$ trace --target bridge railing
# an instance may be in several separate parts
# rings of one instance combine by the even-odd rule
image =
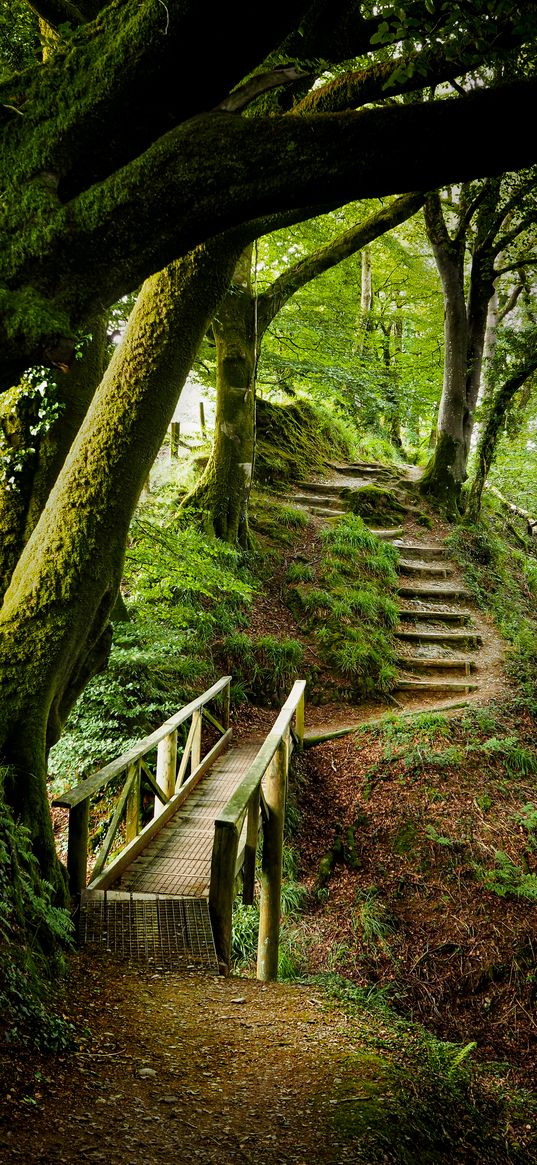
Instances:
[[[247,904],[253,901],[258,833],[261,824],[262,834],[260,917],[257,968],[257,977],[265,981],[277,978],[281,896],[283,832],[289,761],[294,739],[299,749],[303,748],[305,680],[296,681],[272,728],[240,784],[216,820],[210,882],[209,903],[216,948],[221,963],[228,969],[231,961],[232,915],[237,872],[243,868],[243,899]]]
[[[67,867],[71,894],[75,897],[86,886],[87,874],[90,806],[93,799],[100,795],[111,782],[124,777],[104,840],[97,854],[92,874],[91,887],[104,889],[147,843],[148,837],[158,832],[226,746],[231,735],[230,723],[230,676],[224,676],[201,695],[179,710],[159,728],[128,751],[74,787],[54,799],[53,804],[69,808]],[[220,738],[202,759],[202,728],[203,718],[220,732]],[[153,820],[142,829],[142,786],[154,793]],[[178,759],[178,729],[191,718],[191,724],[182,754]],[[124,821],[124,848],[110,863],[106,864]],[[222,702],[221,720],[217,719],[206,706],[219,696]],[[151,754],[157,757],[153,772],[150,764]]]

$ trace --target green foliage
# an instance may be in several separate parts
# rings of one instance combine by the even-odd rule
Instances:
[[[363,893],[361,902],[358,908],[354,913],[353,918],[359,938],[369,947],[380,947],[384,950],[388,949],[388,939],[394,928],[394,922],[386,905],[380,900],[377,888],[373,887]]]
[[[508,673],[529,710],[537,714],[537,623],[534,593],[535,562],[529,556],[511,546],[499,522],[485,511],[479,523],[474,525],[460,524],[447,541],[451,551],[463,569],[466,582],[482,608],[491,613],[500,631],[510,645],[506,663]]]
[[[309,516],[305,511],[293,506],[280,505],[278,511],[279,521],[285,526],[296,529],[306,527],[309,523]]]
[[[468,744],[466,748],[467,754],[478,753],[500,757],[503,762],[507,774],[512,777],[527,777],[537,773],[537,755],[521,744],[517,735],[499,739],[494,736],[476,745]]]
[[[288,591],[288,602],[301,618],[306,617],[306,629],[315,635],[322,658],[349,680],[356,694],[378,691],[388,691],[393,686],[396,674],[393,631],[398,619],[398,608],[395,599],[398,553],[394,548],[376,538],[358,517],[349,515],[321,532],[322,555],[313,580],[293,582]]]
[[[304,907],[307,897],[307,891],[296,879],[296,855],[293,848],[284,843],[283,852],[283,875],[281,891],[281,910],[282,916],[278,957],[278,977],[280,981],[294,981],[304,972],[304,955],[302,939],[296,923],[297,919]],[[252,906],[245,906],[239,897],[234,903],[232,925],[232,962],[235,970],[253,970],[256,961],[259,929],[259,904],[257,900]]]
[[[486,889],[501,897],[510,895],[528,900],[532,902],[537,902],[537,874],[528,873],[514,863],[504,851],[495,851],[495,867],[488,869],[480,865],[475,865],[475,872],[476,876]]]
[[[63,971],[62,951],[71,945],[73,934],[72,924],[68,912],[53,905],[53,888],[41,879],[28,830],[15,822],[3,798],[3,779],[0,773],[0,1017],[0,1029],[6,1041],[34,1047],[44,1051],[64,1050],[73,1045],[73,1028],[52,1011],[48,1002],[51,982]]]
[[[252,531],[265,537],[276,543],[279,548],[293,546],[298,532],[308,526],[310,519],[306,511],[283,504],[280,496],[256,490],[252,492],[250,502],[250,526]],[[283,510],[283,519],[281,516]]]
[[[304,661],[304,649],[301,643],[297,640],[286,637],[280,639],[271,635],[252,637],[245,633],[235,632],[224,639],[221,648],[221,657],[224,662],[224,667],[242,683],[245,694],[252,701],[270,706],[277,705],[288,693],[298,674],[303,671]]]
[[[518,821],[530,834],[537,833],[537,805],[531,802],[527,802],[522,808],[520,812],[517,816]]]
[[[34,63],[40,58],[40,41],[37,18],[35,14],[24,0],[10,0],[9,6],[4,3],[0,8],[0,75],[1,79],[13,72],[21,70],[25,67]]]
[[[10,491],[21,487],[28,469],[33,466],[39,438],[49,430],[60,414],[55,381],[49,370],[43,367],[36,367],[28,370],[21,382],[3,394],[0,403],[0,483]]]
[[[223,633],[236,629],[253,591],[246,570],[237,552],[217,540],[208,541],[195,528],[161,524],[176,502],[170,492],[160,514],[160,523],[145,516],[146,505],[133,523],[125,568],[124,585],[132,619],[114,624],[114,642],[107,670],[92,680],[70,716],[65,733],[50,754],[49,768],[56,790],[108,762],[151,731],[216,679],[221,670],[213,655],[215,640]]]
[[[434,268],[424,250],[421,219],[417,216],[376,240],[371,247],[373,296],[372,307],[364,329],[357,302],[357,293],[361,280],[361,254],[355,254],[302,288],[283,308],[264,339],[258,373],[260,385],[292,394],[302,392],[323,404],[330,399],[334,408],[354,421],[358,434],[355,456],[397,464],[402,454],[391,438],[393,424],[400,417],[403,443],[413,449],[427,444],[435,416],[442,378],[442,296]],[[263,288],[284,270],[379,208],[375,201],[361,202],[265,237],[259,243],[259,282]]]
[[[532,1122],[536,1102],[531,1095],[515,1092],[512,1087],[504,1088],[502,1077],[474,1059],[475,1041],[458,1044],[439,1039],[416,1024],[403,1019],[391,1006],[392,987],[362,987],[336,974],[324,974],[309,980],[346,1010],[348,1017],[349,1048],[335,1105],[335,1117],[340,1130],[353,1136],[353,1160],[362,1165],[423,1165],[450,1160],[461,1164],[499,1162],[503,1165],[523,1165],[529,1159],[512,1124]]]
[[[287,583],[293,583],[311,581],[314,576],[313,567],[307,563],[302,563],[297,561],[290,564],[287,570],[286,577]]]

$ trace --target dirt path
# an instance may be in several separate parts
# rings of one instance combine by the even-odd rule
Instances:
[[[357,1160],[358,1145],[337,1131],[334,1121],[340,1097],[359,1091],[348,1064],[354,1038],[347,1016],[316,994],[315,988],[261,984],[253,979],[214,978],[195,972],[181,976],[138,971],[104,959],[90,960],[83,954],[74,964],[66,1002],[69,1011],[92,1026],[86,1044],[77,1054],[51,1059],[12,1060],[2,1115],[3,1162],[34,1162],[43,1165],[78,1165],[82,1161],[112,1165],[182,1165],[192,1161],[252,1165],[338,1165]]]

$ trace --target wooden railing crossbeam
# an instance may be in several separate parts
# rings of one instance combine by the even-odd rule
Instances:
[[[116,760],[111,762],[79,785],[55,798],[53,804],[70,808],[95,795],[130,764],[139,759],[156,746],[163,739],[187,720],[205,703],[214,698],[230,684],[231,676],[224,676],[201,696],[192,701],[170,718],[160,727]]]
[[[146,762],[142,759],[141,764],[141,769],[144,777],[152,791],[162,804],[164,805],[169,802],[170,798],[159,785]]]
[[[103,868],[112,846],[125,808],[130,794],[136,779],[138,775],[137,770],[137,766],[130,766],[129,772],[116,806],[113,816],[105,837],[103,844],[100,848],[97,855],[94,868],[94,876],[97,876]]]
[[[185,801],[192,790],[198,783],[228,743],[231,733],[231,728],[213,747],[196,769],[163,809],[161,814],[148,823],[133,841],[123,849],[98,878],[93,877],[88,889],[105,889],[117,879],[123,871],[146,846],[149,840],[157,834]]]

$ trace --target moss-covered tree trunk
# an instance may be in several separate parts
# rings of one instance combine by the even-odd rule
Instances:
[[[245,249],[237,263],[229,289],[213,322],[217,362],[217,401],[213,447],[207,467],[199,483],[185,504],[203,511],[210,531],[224,541],[246,548],[248,544],[248,500],[252,481],[255,450],[255,379],[256,345],[255,314],[251,286],[252,245]]]
[[[451,237],[445,224],[438,192],[427,197],[425,212],[427,231],[432,245],[443,288],[445,315],[444,381],[438,419],[438,436],[435,451],[426,470],[420,487],[424,493],[436,498],[450,514],[457,514],[462,484],[466,479],[475,412],[479,394],[489,302],[494,292],[494,261],[497,251],[495,237],[501,218],[497,219],[497,206],[501,191],[501,180],[494,178],[484,183],[479,193],[473,198],[469,189],[463,191],[455,235]],[[476,219],[471,259],[468,296],[465,303],[465,252],[469,225],[474,214]]]
[[[463,422],[463,436],[466,464],[470,453],[475,414],[480,392],[489,304],[494,294],[494,256],[488,239],[488,246],[476,246],[472,256],[469,293],[467,307],[468,335],[466,385],[466,401]]]
[[[28,826],[43,874],[59,887],[64,883],[55,853],[45,784],[47,749],[57,740],[68,712],[87,682],[106,663],[111,639],[109,618],[120,581],[129,523],[145,479],[163,439],[178,396],[203,335],[232,274],[227,249],[216,243],[196,250],[146,282],[131,317],[122,345],[118,348],[97,391],[38,522],[15,569],[0,612],[0,764],[6,768],[5,794],[14,814]]]

